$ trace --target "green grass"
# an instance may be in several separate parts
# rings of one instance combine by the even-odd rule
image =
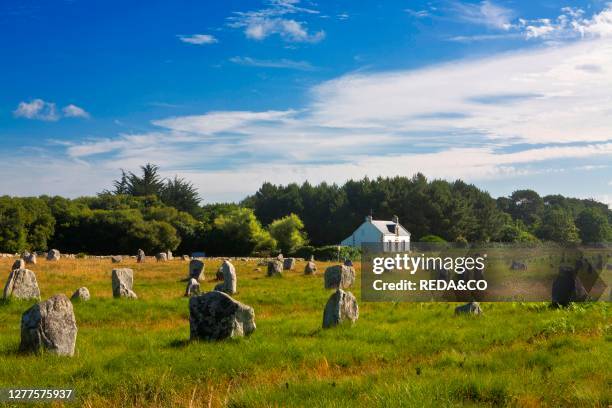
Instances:
[[[63,260],[57,264],[43,261],[34,267],[44,299],[56,293],[70,294],[82,284],[91,289],[92,301],[74,304],[78,327],[77,354],[72,358],[18,354],[20,316],[33,302],[12,301],[0,305],[0,387],[75,387],[78,396],[73,406],[230,406],[237,407],[268,406],[348,407],[363,406],[563,406],[608,407],[612,402],[612,337],[608,303],[585,304],[564,310],[551,309],[541,303],[485,303],[483,317],[453,316],[454,303],[360,303],[360,317],[355,325],[322,331],[322,309],[331,292],[323,289],[322,276],[302,276],[303,262],[282,278],[265,278],[265,267],[257,267],[254,263],[236,262],[238,281],[237,299],[255,308],[257,329],[251,337],[214,343],[189,342],[188,300],[182,297],[188,263],[180,261],[140,264],[126,263],[135,270],[135,289],[139,300],[116,300],[111,297],[110,274],[113,267],[108,260]],[[221,261],[208,261],[206,266],[207,279],[211,278]],[[210,290],[216,284],[208,279],[202,289]],[[2,259],[0,267],[8,271],[11,262]],[[359,287],[352,290],[359,299]]]

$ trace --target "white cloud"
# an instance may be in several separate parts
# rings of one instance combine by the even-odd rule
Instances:
[[[55,121],[59,119],[59,117],[56,111],[56,107],[55,103],[47,102],[41,99],[35,99],[29,102],[20,102],[17,108],[13,113],[15,117],[48,121]]]
[[[305,22],[298,21],[294,19],[285,17],[286,15],[301,14],[319,14],[316,10],[298,7],[299,0],[277,0],[269,3],[269,7],[255,11],[241,12],[235,12],[233,16],[229,18],[228,26],[234,28],[242,28],[246,37],[255,40],[263,40],[272,35],[279,35],[284,41],[291,42],[308,42],[313,43],[321,41],[325,36],[325,32],[322,30],[312,33],[310,33]]]
[[[469,22],[486,26],[492,28],[504,30],[509,30],[512,26],[511,22],[514,14],[512,10],[495,4],[489,0],[485,0],[478,4],[458,3],[454,3],[454,8],[461,19]]]
[[[305,61],[296,61],[287,59],[273,60],[264,60],[256,59],[249,57],[244,57],[237,56],[230,58],[230,61],[236,64],[248,66],[262,67],[273,68],[280,68],[300,70],[309,71],[315,69],[309,62]]]
[[[410,9],[406,8],[408,9],[404,9],[405,12],[412,16],[416,18],[420,18],[429,17],[430,15],[429,11],[425,10],[416,10]]]
[[[90,114],[84,110],[84,109],[73,104],[69,104],[62,109],[62,111],[65,117],[70,117],[89,118]]]
[[[196,45],[201,45],[217,43],[218,41],[213,35],[205,34],[194,34],[190,35],[178,35],[177,37],[183,42]]]

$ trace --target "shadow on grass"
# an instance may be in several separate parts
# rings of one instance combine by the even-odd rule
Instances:
[[[192,342],[188,339],[176,339],[171,341],[168,345],[169,348],[173,348],[178,349],[188,347],[191,343]]]

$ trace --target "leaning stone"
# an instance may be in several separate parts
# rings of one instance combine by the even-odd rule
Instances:
[[[465,314],[478,315],[482,314],[482,311],[478,302],[470,302],[466,304],[455,308],[455,313],[456,315],[461,314]]]
[[[286,270],[293,270],[295,267],[296,262],[295,258],[285,258],[283,261],[283,269]]]
[[[214,290],[223,292],[229,295],[232,295],[236,293],[236,275],[235,268],[232,263],[227,260],[225,260],[221,266],[220,269],[223,275],[223,282],[215,286]]]
[[[256,328],[253,308],[237,301],[225,293],[217,291],[212,291],[199,296],[193,297],[189,300],[190,320],[190,338],[193,340],[197,339],[210,340],[220,340],[228,338],[250,335]]]
[[[3,292],[4,299],[7,299],[11,297],[18,299],[22,299],[26,300],[31,299],[40,299],[40,291],[38,286],[36,277],[33,271],[26,269],[16,269],[11,272]]]
[[[315,262],[311,261],[307,262],[304,270],[304,274],[307,275],[312,275],[317,273],[317,267]]]
[[[112,284],[113,296],[116,298],[120,297],[131,298],[137,298],[137,295],[132,291],[133,285],[133,273],[132,269],[126,268],[119,269],[112,269]]]
[[[90,293],[87,287],[80,287],[75,291],[71,297],[71,300],[75,300],[88,301],[90,300]]]
[[[198,281],[194,278],[190,278],[187,285],[185,295],[183,296],[187,297],[196,296],[200,294],[200,285]]]
[[[552,290],[552,303],[557,306],[567,306],[571,302],[584,302],[587,298],[587,293],[574,268],[566,266],[560,266],[558,274],[553,283]]]
[[[327,268],[324,275],[324,285],[325,289],[344,289],[348,288],[352,286],[355,280],[355,272],[353,268],[345,265],[335,265]]]
[[[46,256],[47,261],[59,261],[60,259],[60,252],[56,249],[51,249],[47,254],[47,258]]]
[[[279,260],[273,260],[268,262],[267,267],[267,276],[282,276],[283,266],[283,262]]]
[[[205,267],[204,263],[200,260],[195,259],[190,261],[189,266],[189,278],[193,278],[199,281],[204,279],[204,271]]]
[[[74,356],[77,333],[77,326],[72,304],[65,295],[61,294],[52,297],[31,307],[22,315],[21,324],[21,339],[20,350],[26,352],[37,352],[43,349],[55,354],[65,356]]]
[[[167,261],[167,253],[163,252],[159,252],[161,253],[157,253],[155,256],[157,262],[163,262]]]
[[[25,262],[22,258],[15,260],[11,268],[11,270],[21,269],[25,269]]]
[[[146,258],[145,252],[141,249],[139,249],[137,253],[137,263],[141,263],[145,262]]]
[[[329,328],[338,325],[347,320],[353,323],[359,318],[359,309],[355,296],[350,292],[346,292],[339,288],[328,300],[324,309],[323,322],[323,328]]]
[[[111,259],[112,263],[121,263],[123,259],[122,260],[122,256],[112,256]]]

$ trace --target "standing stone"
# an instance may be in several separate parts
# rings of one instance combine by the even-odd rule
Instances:
[[[237,286],[235,268],[232,263],[227,260],[225,260],[221,266],[220,269],[223,275],[223,282],[215,286],[214,290],[223,292],[229,295],[232,295],[236,293],[236,284]]]
[[[223,264],[221,264],[217,270],[215,276],[215,280],[217,281],[221,281],[224,279],[223,270]]]
[[[120,297],[131,298],[137,298],[137,295],[132,291],[133,285],[133,273],[132,269],[126,268],[119,269],[112,269],[112,284],[113,296],[116,298]]]
[[[217,291],[212,291],[199,296],[193,297],[189,300],[190,322],[190,338],[193,340],[197,339],[210,340],[220,340],[228,338],[250,335],[256,328],[253,308],[237,301],[225,293]]]
[[[355,296],[350,292],[346,292],[339,288],[328,300],[324,309],[323,322],[323,328],[329,328],[338,325],[347,320],[353,323],[359,318],[359,309]]]
[[[90,299],[90,293],[87,287],[80,287],[75,291],[71,297],[71,300],[89,301]]]
[[[60,259],[60,252],[56,249],[51,249],[47,254],[47,258],[46,256],[47,261],[59,261]]]
[[[146,257],[145,252],[141,249],[139,249],[137,253],[137,263],[144,263],[146,259]]]
[[[276,258],[277,260],[282,262],[284,261],[284,257],[282,253],[279,253]]]
[[[312,261],[308,261],[306,264],[304,271],[304,274],[307,275],[312,275],[317,273],[317,268],[316,263]]]
[[[11,270],[24,269],[25,269],[25,262],[22,258],[15,260],[11,268]]]
[[[200,285],[197,279],[193,278],[190,278],[187,285],[185,295],[183,296],[187,297],[196,296],[200,294]]]
[[[173,256],[172,251],[168,250],[166,254],[167,258],[167,260],[173,260]]]
[[[40,292],[35,274],[31,270],[25,269],[18,269],[12,271],[9,276],[8,280],[4,289],[3,296],[5,300],[11,297],[19,299],[40,299]]]
[[[353,267],[354,266],[352,260],[351,260],[347,258],[344,261],[344,265],[349,267]]]
[[[296,262],[295,258],[285,258],[283,261],[283,270],[293,270],[295,267]]]
[[[513,270],[527,270],[527,266],[524,262],[516,261],[513,260],[510,269]]]
[[[455,313],[456,315],[463,314],[478,315],[482,314],[482,311],[480,307],[479,302],[470,302],[466,304],[455,308]]]
[[[267,276],[282,276],[283,266],[283,262],[279,260],[273,260],[268,262],[267,267]]]
[[[584,302],[587,298],[587,293],[574,268],[560,265],[558,275],[553,283],[552,290],[552,303],[557,306],[568,306],[570,302]]]
[[[22,257],[27,265],[33,264],[37,264],[37,257],[35,253],[24,252],[22,256]]]
[[[43,349],[55,354],[65,356],[74,356],[77,333],[77,327],[73,307],[70,301],[63,293],[52,297],[31,307],[22,315],[21,324],[21,339],[20,350],[26,352],[37,352]]]
[[[189,266],[189,278],[193,278],[199,281],[204,279],[204,272],[205,266],[203,261],[194,259],[190,261]]]
[[[335,265],[327,268],[324,275],[324,285],[325,289],[344,289],[348,288],[352,286],[355,280],[355,272],[353,268],[345,265]]]
[[[188,255],[183,255],[182,258],[183,261],[190,261],[191,259],[192,258]]]
[[[163,262],[167,261],[167,254],[164,252],[159,252],[161,253],[157,253],[155,256],[157,262]]]
[[[111,259],[112,263],[121,263],[122,261],[122,256],[112,256]]]

